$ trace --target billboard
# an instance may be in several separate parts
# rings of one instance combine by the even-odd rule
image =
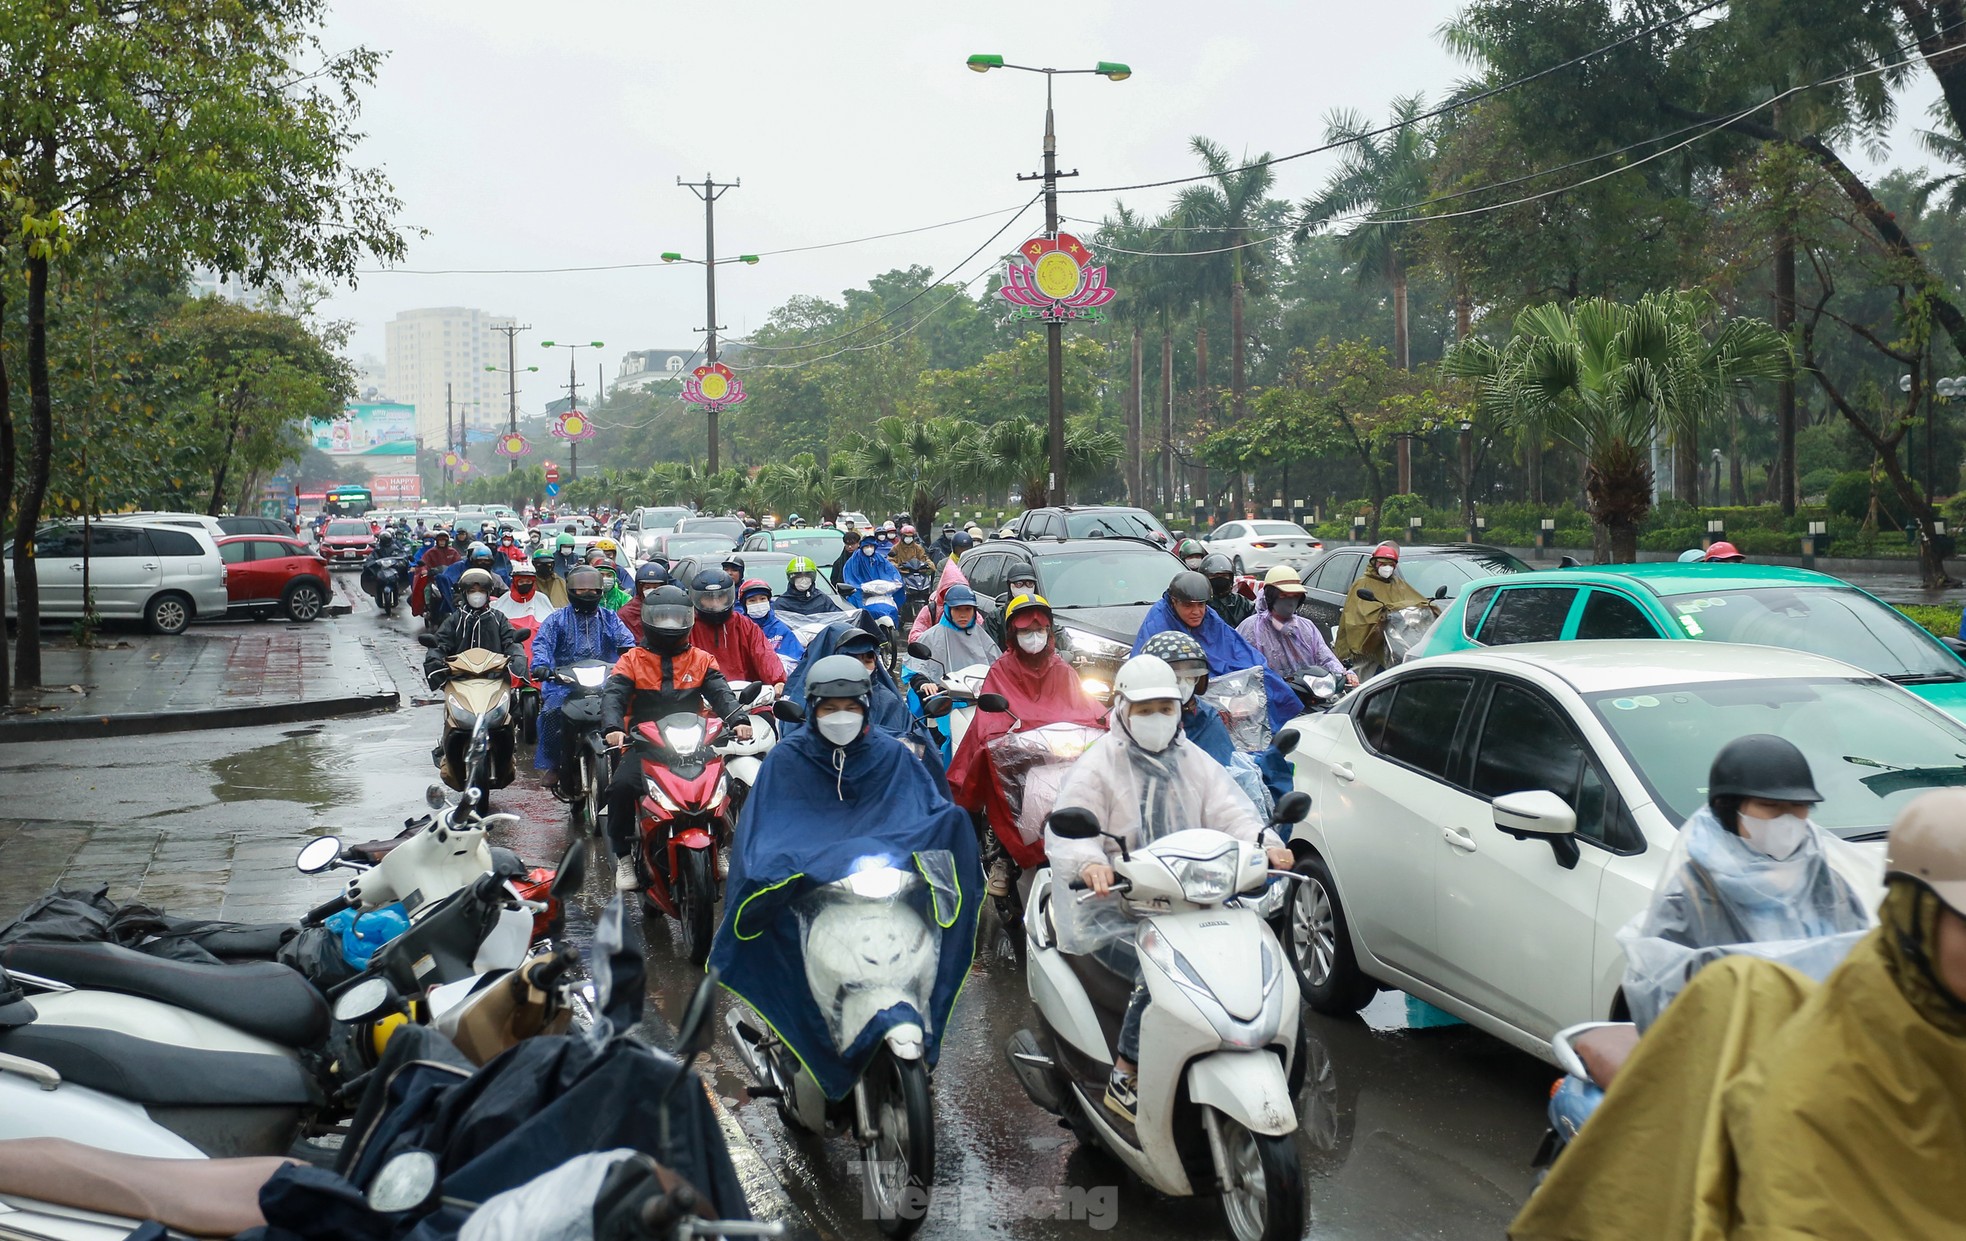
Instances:
[[[334,457],[414,457],[417,445],[414,405],[400,403],[349,403],[342,418],[330,420],[309,420],[306,425],[310,446]]]
[[[419,476],[415,473],[401,474],[384,474],[378,473],[371,476],[369,483],[373,496],[378,504],[399,503],[415,503],[419,501],[421,485]]]

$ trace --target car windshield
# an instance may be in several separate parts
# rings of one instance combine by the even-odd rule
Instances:
[[[1141,547],[1120,545],[1091,554],[1039,555],[1035,561],[1045,597],[1056,608],[1117,606],[1154,603],[1167,589],[1169,582],[1182,566],[1167,553]]]
[[[1457,595],[1463,585],[1472,580],[1497,575],[1530,572],[1529,566],[1508,553],[1497,551],[1490,553],[1444,556],[1409,557],[1400,564],[1400,573],[1416,591],[1430,598],[1439,587],[1445,586],[1449,598]]]
[[[770,535],[775,549],[791,551],[821,562],[829,562],[837,558],[844,545],[844,533],[836,530],[812,530],[808,531],[781,531]]]
[[[1903,684],[1966,680],[1966,667],[1902,613],[1857,590],[1841,587],[1765,587],[1669,597],[1664,601],[1687,636],[1706,641],[1755,644],[1808,651],[1837,659]]]
[[[1122,509],[1088,513],[1072,513],[1066,515],[1067,536],[1073,538],[1123,536],[1153,539],[1156,535],[1165,536],[1166,532],[1159,522],[1143,511]]]
[[[687,557],[729,551],[731,546],[729,539],[718,536],[695,536],[673,535],[663,541],[661,548],[667,559],[674,561]]]
[[[762,580],[769,585],[774,595],[782,593],[788,588],[787,566],[792,558],[786,557],[783,561],[759,563],[747,562],[745,577]],[[815,590],[821,595],[836,597],[824,573],[815,574]]]
[[[679,523],[680,533],[715,531],[728,532],[733,540],[745,530],[742,521],[734,518],[688,518]]]
[[[325,528],[325,535],[330,536],[369,536],[372,532],[368,522],[356,520],[345,520],[343,521],[330,521]]]
[[[1935,788],[1966,786],[1966,726],[1895,688],[1865,679],[1759,679],[1586,695],[1588,701],[1668,817],[1681,824],[1706,801],[1708,775],[1714,756],[1724,744],[1743,735],[1766,733],[1787,738],[1803,752],[1824,801],[1811,815],[1820,825],[1848,838],[1884,833],[1901,807],[1920,793]]]
[[[692,516],[692,510],[678,507],[644,509],[639,520],[639,528],[644,530],[661,531],[672,530],[677,522]]]
[[[1250,524],[1252,533],[1256,537],[1279,536],[1304,538],[1309,536],[1305,530],[1296,524],[1287,522],[1255,522]]]

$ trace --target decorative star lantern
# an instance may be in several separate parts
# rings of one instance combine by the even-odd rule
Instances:
[[[513,459],[527,455],[531,450],[530,444],[521,433],[505,433],[498,437],[495,452],[502,457]]]
[[[1092,267],[1092,253],[1074,236],[1062,232],[1051,238],[1034,238],[1020,249],[1020,260],[1009,261],[1000,295],[1015,306],[1013,317],[1036,319],[1046,323],[1076,320],[1096,321],[1103,317],[1097,310],[1111,301],[1117,292],[1108,285],[1105,266]]]
[[[690,379],[684,382],[682,396],[684,400],[718,409],[744,401],[746,395],[741,380],[723,363],[716,363],[695,368]]]
[[[566,441],[580,441],[592,438],[598,429],[584,411],[570,409],[557,417],[551,428],[551,435]]]

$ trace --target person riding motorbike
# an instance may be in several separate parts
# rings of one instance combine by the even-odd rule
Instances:
[[[1183,538],[1177,545],[1176,554],[1186,569],[1200,571],[1208,554],[1206,546],[1199,539]]]
[[[557,795],[571,801],[572,792],[561,785],[565,773],[572,770],[571,749],[573,739],[565,728],[562,710],[573,689],[550,678],[553,671],[581,660],[614,661],[637,644],[636,633],[613,612],[602,608],[604,581],[598,570],[580,565],[568,579],[569,604],[544,620],[533,640],[531,673],[542,685],[535,767]]]
[[[898,537],[890,558],[898,570],[909,563],[919,562],[932,567],[933,561],[919,541],[915,527],[911,524],[900,526]]]
[[[1104,836],[1089,840],[1067,840],[1046,829],[1045,844],[1054,883],[1053,909],[1061,952],[1090,954],[1108,969],[1134,983],[1117,1042],[1116,1055],[1105,1098],[1106,1107],[1131,1123],[1135,1117],[1141,1021],[1150,999],[1141,975],[1130,917],[1110,896],[1117,876],[1110,863],[1126,851],[1183,829],[1206,828],[1267,846],[1271,866],[1288,870],[1295,860],[1221,765],[1180,734],[1181,690],[1173,668],[1151,654],[1131,657],[1115,675],[1111,727],[1072,765],[1053,808],[1083,808],[1097,817]],[[1096,898],[1081,902],[1067,885],[1081,879]]]
[[[456,563],[464,557],[453,547],[449,532],[440,528],[433,535],[431,544],[417,556],[414,564],[434,575]]]
[[[590,546],[588,557],[589,563],[594,563],[594,554],[599,552],[604,562],[604,576],[611,573],[625,597],[632,585],[632,575],[619,562],[619,546],[615,539],[604,535],[595,539]]]
[[[858,605],[870,611],[882,613],[892,620],[899,619],[896,598],[901,588],[901,575],[884,553],[877,539],[863,540],[842,571],[845,591]],[[892,583],[893,589],[884,593],[864,589],[872,582]]]
[[[953,537],[957,529],[953,522],[944,522],[937,537],[929,546],[930,556],[939,563],[947,559],[953,551]]]
[[[553,553],[542,546],[532,554],[531,561],[535,572],[537,589],[555,609],[567,606],[568,598],[565,580],[559,575]]]
[[[1162,598],[1148,611],[1135,638],[1132,654],[1141,654],[1145,643],[1159,632],[1182,632],[1195,639],[1207,654],[1211,676],[1221,676],[1244,669],[1258,667],[1266,669],[1264,678],[1271,729],[1281,729],[1303,709],[1298,697],[1274,670],[1270,670],[1261,652],[1229,626],[1206,604],[1210,594],[1209,582],[1197,572],[1185,571],[1175,574]]]
[[[1231,766],[1235,752],[1232,739],[1220,712],[1202,697],[1207,691],[1209,672],[1207,656],[1199,642],[1185,632],[1167,631],[1153,636],[1143,645],[1142,654],[1159,658],[1174,670],[1182,701],[1181,719],[1183,735],[1225,767]]]
[[[964,554],[968,553],[974,546],[977,539],[967,531],[958,531],[950,537],[950,551],[947,559],[951,562],[959,562]]]
[[[850,528],[844,531],[842,549],[829,572],[829,581],[835,591],[843,594],[847,594],[845,573],[847,566],[857,559],[862,539],[858,532]]]
[[[948,592],[956,585],[969,585],[968,579],[959,565],[952,559],[942,563],[935,590],[926,605],[918,610],[908,632],[908,641],[913,642],[920,639],[944,614],[945,602]],[[989,633],[986,625],[984,632]]]
[[[925,726],[918,723],[908,708],[905,696],[882,662],[883,641],[864,614],[855,621],[836,621],[814,637],[806,648],[805,657],[788,677],[782,696],[796,702],[807,697],[807,685],[813,669],[829,655],[849,655],[866,668],[871,679],[870,719],[874,725],[891,735],[923,747],[923,759],[937,780],[946,783],[942,759]],[[787,735],[801,728],[801,724],[787,722],[781,731]]]
[[[611,611],[617,611],[633,598],[626,584],[622,581],[620,568],[614,563],[612,554],[602,548],[598,541],[589,547],[585,557],[585,564],[599,572],[603,581],[603,590],[601,606]]]
[[[691,645],[690,635],[697,618],[688,594],[674,585],[660,587],[643,605],[643,642],[620,655],[603,691],[602,712],[606,744],[617,749],[627,744],[629,729],[637,722],[654,721],[679,712],[699,712],[705,707],[727,721],[740,707],[714,657]],[[616,861],[616,890],[632,892],[638,885],[633,853],[638,823],[637,807],[646,783],[640,762],[630,760],[617,763],[607,794],[609,813],[608,835]],[[752,732],[749,723],[737,723],[732,731],[739,740],[748,740]]]
[[[543,594],[538,591],[537,575],[532,562],[522,559],[512,565],[511,589],[495,601],[493,607],[514,622],[529,616],[535,625],[543,623],[555,610]]]
[[[1298,614],[1306,590],[1296,569],[1279,564],[1268,571],[1256,611],[1237,627],[1237,633],[1261,653],[1269,667],[1293,682],[1306,671],[1314,668],[1328,672],[1346,685],[1357,686],[1359,677],[1347,670],[1330,649],[1314,622]]]
[[[448,661],[466,651],[483,649],[505,656],[511,664],[520,665],[526,657],[522,638],[507,618],[491,607],[497,578],[488,568],[467,568],[458,581],[459,605],[438,630],[423,662],[425,682],[433,689],[441,688],[449,678]],[[455,784],[462,773],[445,770],[446,781]],[[448,763],[449,759],[440,741],[437,753],[438,760]]]
[[[798,660],[803,658],[804,646],[790,627],[774,613],[771,587],[761,579],[751,578],[741,583],[738,590],[738,600],[744,616],[759,628],[782,663],[784,659]]]
[[[487,544],[475,540],[469,546],[463,559],[454,563],[435,579],[447,609],[455,609],[457,585],[463,574],[469,569],[478,568],[494,574],[500,580],[492,587],[492,594],[500,593],[509,583],[509,565],[501,569],[502,563]]]
[[[640,633],[643,605],[647,598],[663,585],[673,584],[667,563],[652,560],[637,566],[634,582],[634,597],[617,609],[617,613],[632,632]]]
[[[734,553],[725,556],[721,565],[724,572],[729,578],[732,586],[737,588],[745,579],[746,568],[745,561]]]
[[[986,627],[990,636],[1002,648],[1008,650],[1010,645],[1006,624],[1011,604],[1020,597],[1039,597],[1037,574],[1033,566],[1025,562],[1013,561],[1007,573],[1005,594],[1000,607],[986,618]]]
[[[787,562],[787,589],[776,598],[775,611],[804,616],[813,616],[844,611],[830,593],[818,589],[818,566],[809,558],[800,555]]]
[[[727,679],[762,682],[782,690],[786,680],[784,667],[761,628],[748,617],[734,614],[735,586],[724,573],[705,568],[691,585],[690,596],[696,619],[690,636],[691,644],[712,656]]]
[[[1212,592],[1207,604],[1233,628],[1239,628],[1256,610],[1254,603],[1235,590],[1236,574],[1228,557],[1215,552],[1204,558],[1198,570],[1209,580]]]
[[[1337,657],[1350,665],[1363,681],[1383,670],[1390,658],[1384,638],[1384,622],[1390,614],[1410,607],[1428,607],[1438,614],[1439,607],[1408,584],[1398,573],[1400,548],[1388,540],[1375,547],[1359,580],[1352,585],[1343,608],[1332,648]],[[1375,599],[1367,600],[1360,597],[1361,588],[1370,589]]]
[[[563,579],[582,561],[575,549],[575,537],[570,527],[554,538],[554,554],[556,571]]]
[[[520,546],[514,533],[508,530],[502,533],[494,550],[497,555],[506,561],[508,570],[522,560],[530,560]]]
[[[1002,650],[990,637],[980,621],[976,594],[967,584],[955,584],[942,593],[943,608],[941,618],[923,631],[918,641],[932,652],[926,660],[910,655],[904,657],[905,679],[919,697],[926,698],[940,691],[950,672],[979,664],[990,665],[1002,656]]]

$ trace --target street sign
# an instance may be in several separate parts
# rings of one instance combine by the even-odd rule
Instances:
[[[558,482],[549,482],[544,486],[545,494],[549,497],[556,497],[559,493],[560,488]]]
[[[547,483],[557,484],[560,477],[559,470],[556,464],[549,462],[544,465],[544,478]]]

